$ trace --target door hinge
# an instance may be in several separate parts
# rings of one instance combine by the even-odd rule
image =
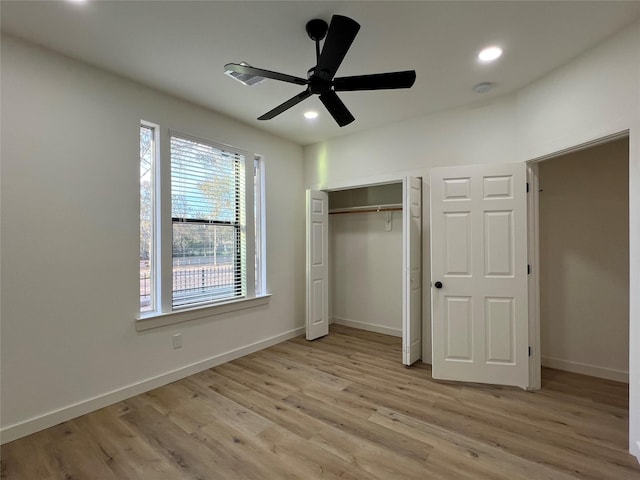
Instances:
[[[526,186],[526,192],[529,193],[529,184],[527,181]]]
[[[527,266],[527,274],[530,275],[531,273],[531,267],[529,263]]]
[[[532,354],[531,351],[531,346],[529,346],[528,349],[528,355],[530,358]]]

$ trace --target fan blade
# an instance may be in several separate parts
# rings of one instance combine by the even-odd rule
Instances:
[[[321,94],[319,98],[325,106],[331,115],[340,127],[346,126],[355,120],[355,119],[344,104],[336,94],[335,92],[330,90],[326,93]]]
[[[239,64],[230,63],[225,65],[225,70],[239,73],[252,75],[281,81],[301,85],[307,85],[309,80],[281,73]]]
[[[354,40],[360,28],[359,24],[353,20],[347,17],[339,15],[334,15],[331,20],[321,54],[318,60],[315,72],[317,75],[326,80],[331,80],[335,75],[346,54]]]
[[[412,70],[406,71],[385,73],[366,75],[334,78],[333,85],[335,91],[349,91],[370,90],[412,88],[416,78],[416,72]]]
[[[311,90],[306,90],[295,96],[278,106],[263,115],[257,118],[260,120],[267,120],[271,119],[280,114],[299,103],[305,99],[312,95]]]

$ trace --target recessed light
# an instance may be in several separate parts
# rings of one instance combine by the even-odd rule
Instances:
[[[304,113],[304,117],[308,119],[314,119],[318,117],[318,113],[315,111],[308,111]]]
[[[503,52],[499,46],[490,46],[483,49],[478,55],[478,59],[483,62],[490,62],[495,60],[501,56]]]

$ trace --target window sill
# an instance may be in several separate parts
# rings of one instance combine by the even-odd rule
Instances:
[[[142,331],[213,316],[246,309],[268,304],[271,296],[269,293],[252,298],[245,298],[216,304],[208,306],[162,313],[154,313],[142,316],[136,319],[136,331]]]

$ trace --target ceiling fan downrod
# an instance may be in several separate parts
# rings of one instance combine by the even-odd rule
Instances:
[[[314,19],[307,22],[306,27],[306,31],[309,38],[315,42],[316,52],[316,64],[320,56],[320,41],[324,39],[326,35],[328,30],[328,26],[327,22],[321,19]]]

